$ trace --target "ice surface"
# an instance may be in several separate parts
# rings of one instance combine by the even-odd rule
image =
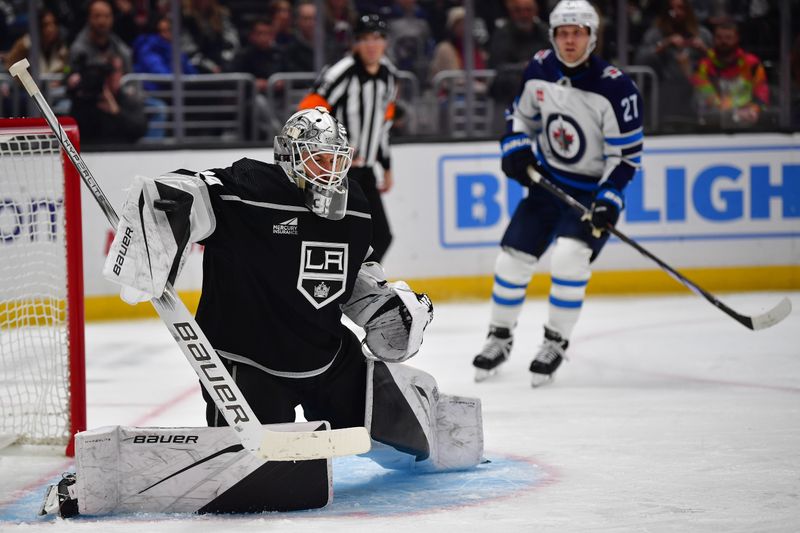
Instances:
[[[649,298],[588,298],[565,362],[553,384],[535,391],[529,385],[527,367],[538,343],[547,306],[542,298],[528,301],[522,315],[510,361],[492,380],[476,385],[470,361],[483,342],[490,308],[486,302],[436,304],[434,323],[428,329],[421,353],[409,363],[434,374],[443,392],[482,398],[488,463],[468,472],[418,476],[384,471],[364,459],[348,458],[334,461],[334,504],[321,511],[250,516],[145,515],[69,521],[35,517],[46,482],[70,466],[64,458],[16,448],[0,454],[0,531],[184,531],[201,532],[412,530],[416,533],[454,531],[797,531],[800,523],[800,312],[795,311],[781,324],[760,332],[749,331],[697,296]],[[160,321],[88,324],[87,329],[88,416],[90,425],[204,425],[203,406],[195,376]],[[740,312],[752,315],[772,307],[784,294],[754,293],[721,296],[725,302]],[[800,293],[790,293],[795,310],[800,308]]]

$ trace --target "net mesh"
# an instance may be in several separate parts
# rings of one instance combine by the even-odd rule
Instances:
[[[19,443],[64,444],[70,438],[69,403],[69,359],[66,306],[67,298],[66,249],[64,210],[64,177],[58,142],[52,134],[5,135],[0,130],[0,435],[7,439],[11,437]]]

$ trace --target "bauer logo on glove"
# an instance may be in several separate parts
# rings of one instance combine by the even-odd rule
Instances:
[[[122,237],[117,255],[112,268],[114,274],[118,276],[122,275],[122,269],[127,252],[133,238],[134,229],[128,225],[120,234]],[[108,257],[112,257],[110,253]]]

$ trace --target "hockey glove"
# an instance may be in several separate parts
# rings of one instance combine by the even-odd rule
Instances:
[[[433,306],[429,298],[425,293],[414,293],[404,281],[398,281],[389,284],[395,295],[380,308],[375,313],[364,325],[366,335],[364,343],[374,357],[387,362],[403,362],[417,353],[422,343],[423,332],[433,317]]]
[[[124,205],[117,230],[103,268],[103,276],[110,281],[122,285],[121,298],[131,305],[157,297],[163,293],[168,282],[174,282],[183,266],[187,255],[190,236],[190,215],[193,203],[193,195],[180,189],[158,183],[154,179],[136,176]]]
[[[417,353],[421,344],[424,330],[433,317],[433,307],[427,295],[414,293],[403,280],[391,283],[385,281],[385,273],[379,263],[368,262],[363,264],[359,272],[349,301],[341,306],[343,313],[357,325],[364,328],[366,335],[364,343],[374,357],[387,362],[401,362],[411,357]]]
[[[536,159],[532,149],[531,139],[525,133],[511,133],[504,136],[501,140],[502,161],[501,163],[502,171],[509,177],[515,180],[524,186],[529,186],[531,183],[526,170],[535,163]]]
[[[620,213],[623,208],[624,204],[622,193],[616,189],[611,187],[602,187],[596,193],[590,209],[589,218],[590,222],[594,229],[593,232],[595,236],[599,236],[599,232],[615,226],[618,220]]]

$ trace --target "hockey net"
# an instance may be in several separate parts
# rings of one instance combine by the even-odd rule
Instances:
[[[0,119],[0,446],[11,444],[43,444],[67,446],[66,454],[72,455],[72,436],[85,428],[85,406],[83,296],[80,203],[80,177],[62,153],[58,141],[43,119]],[[62,123],[71,141],[78,147],[78,131],[73,121],[65,119]]]

